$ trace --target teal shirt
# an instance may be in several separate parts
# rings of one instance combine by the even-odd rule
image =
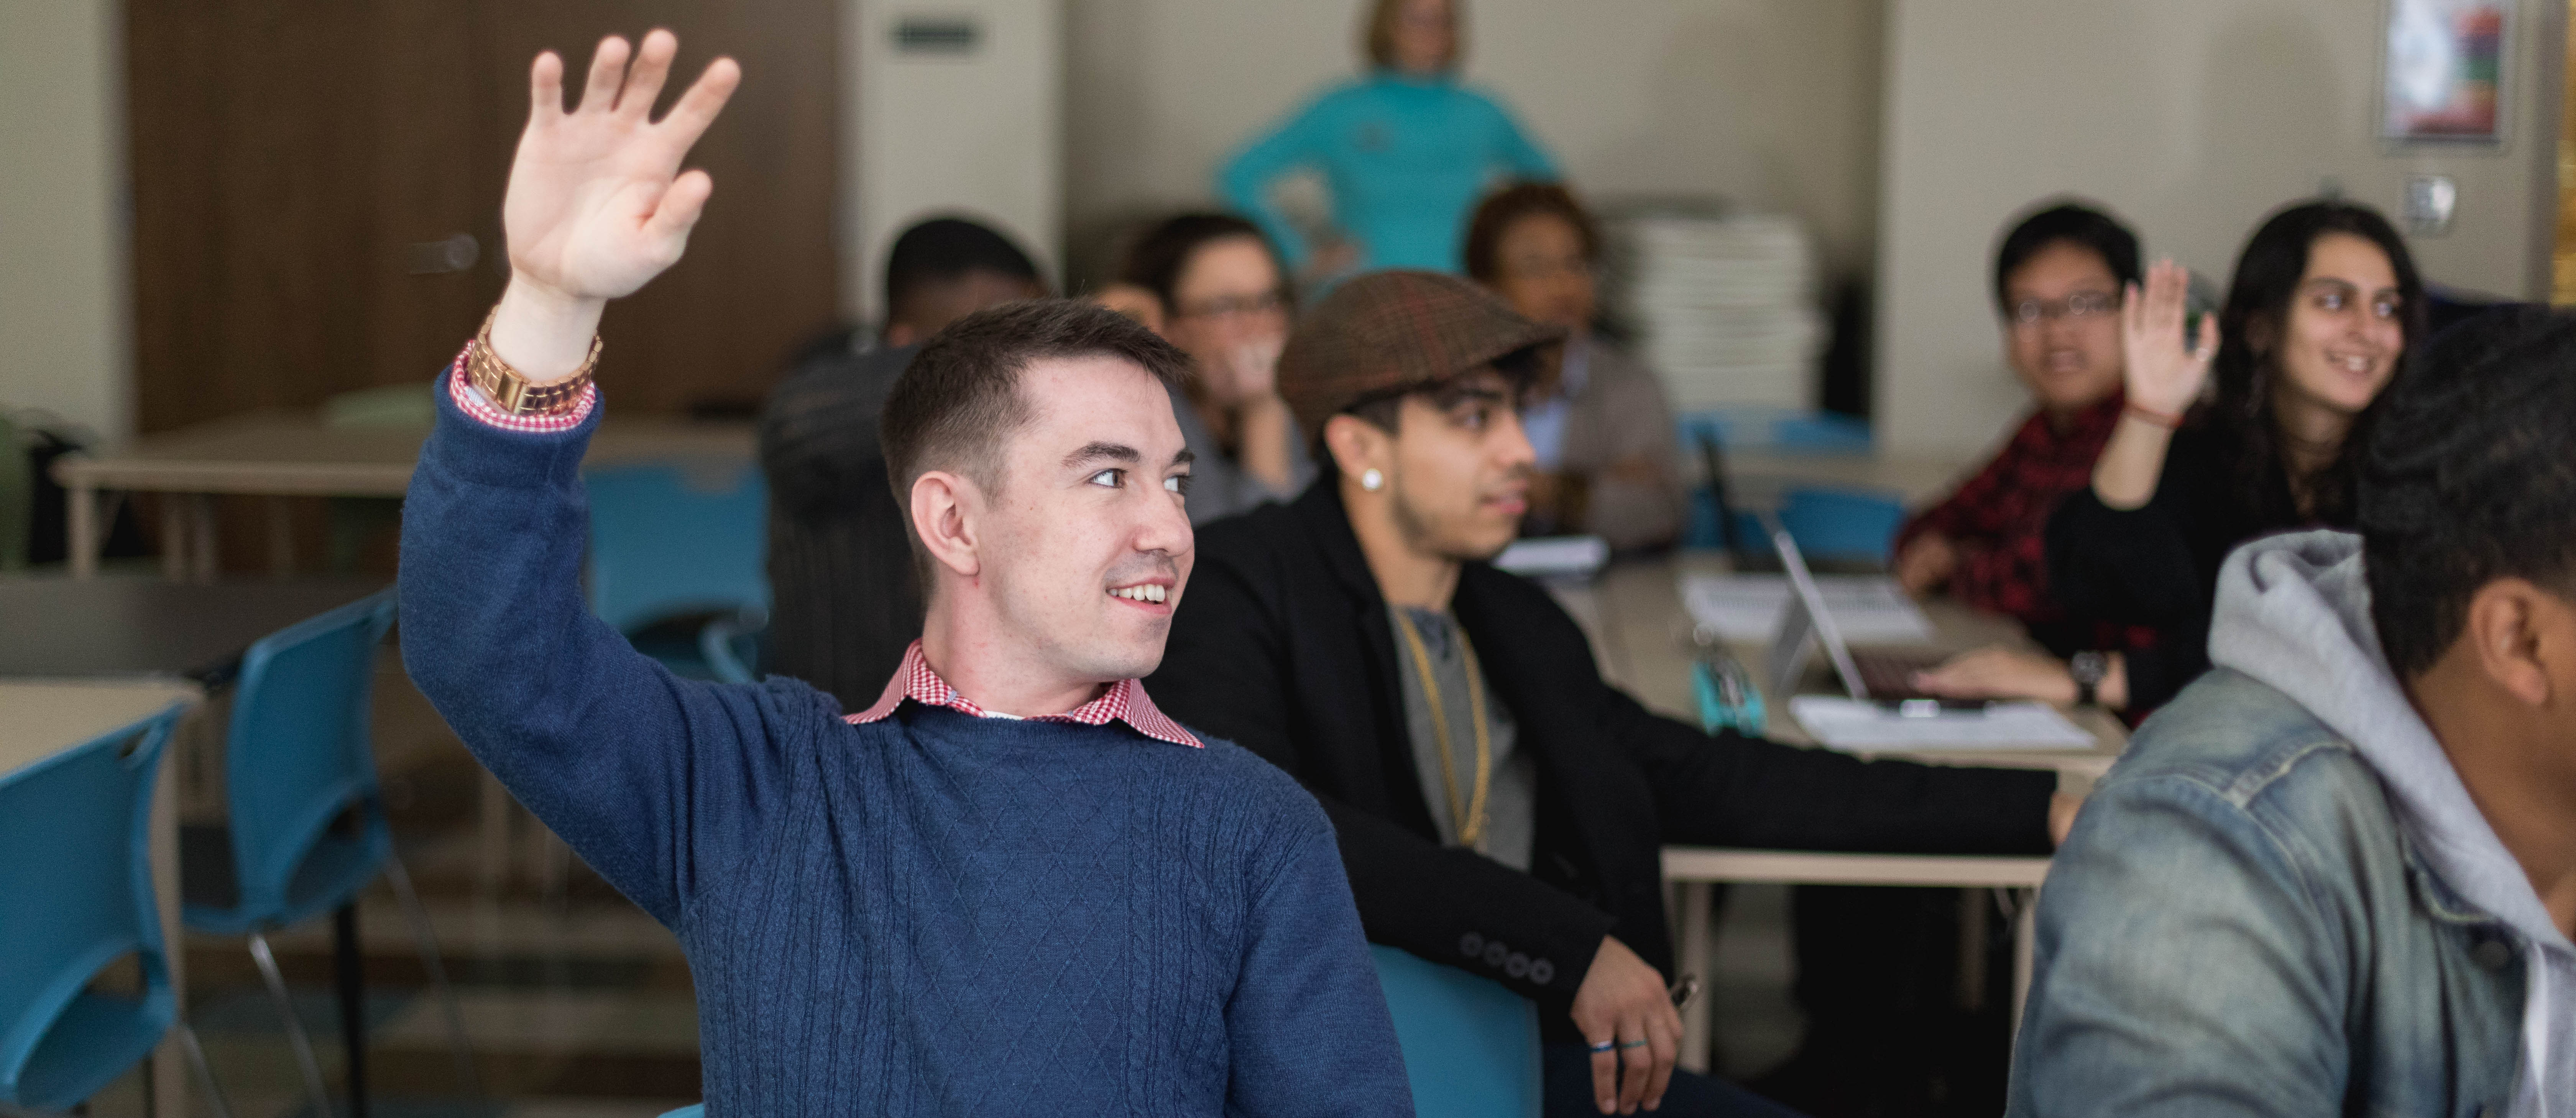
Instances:
[[[1412,268],[1451,272],[1460,270],[1464,227],[1476,202],[1498,178],[1555,179],[1558,175],[1548,155],[1528,139],[1500,103],[1447,77],[1424,78],[1384,70],[1326,92],[1283,124],[1254,140],[1224,164],[1216,183],[1222,198],[1261,224],[1293,266],[1305,262],[1310,247],[1267,196],[1279,177],[1302,168],[1321,172],[1331,193],[1336,223],[1359,242],[1362,269]]]

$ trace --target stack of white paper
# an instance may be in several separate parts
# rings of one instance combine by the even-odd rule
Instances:
[[[1697,410],[1750,404],[1800,408],[1812,406],[1814,370],[1826,334],[1822,318],[1813,305],[1816,265],[1806,234],[1793,217],[1769,214],[1710,215],[1652,209],[1612,220],[1609,240],[1614,306],[1642,335],[1641,355],[1663,378],[1678,410]]]
[[[1776,632],[1793,591],[1786,575],[1687,575],[1681,579],[1680,594],[1695,625],[1713,630],[1723,640],[1744,642],[1768,641]],[[1898,644],[1926,642],[1933,636],[1929,621],[1894,579],[1884,576],[1817,576],[1819,593],[1845,642],[1856,644]]]
[[[1994,703],[1981,710],[1948,711],[1928,716],[1909,716],[1875,703],[1828,696],[1796,696],[1789,702],[1793,716],[1818,743],[1837,750],[1856,752],[2004,749],[2079,749],[2094,746],[2094,739],[2055,709],[2039,702]]]

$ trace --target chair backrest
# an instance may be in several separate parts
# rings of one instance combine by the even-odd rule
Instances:
[[[0,777],[0,894],[0,1102],[19,1098],[19,1076],[57,1019],[102,968],[129,953],[139,954],[145,984],[144,1013],[160,1015],[165,1025],[175,1014],[149,860],[150,806],[161,753],[184,706],[176,704],[161,713]]]
[[[241,910],[253,914],[278,914],[286,908],[288,883],[332,821],[352,804],[373,803],[377,788],[369,722],[377,646],[395,620],[395,591],[388,589],[283,629],[253,644],[242,661],[227,740],[227,795]],[[382,829],[377,812],[370,825]]]
[[[1894,537],[1904,518],[1904,505],[1898,496],[1873,490],[1811,486],[1787,491],[1777,516],[1809,559],[1888,564]]]
[[[589,500],[589,594],[593,612],[616,628],[629,632],[658,620],[682,614],[768,608],[770,597],[765,568],[766,488],[757,466],[745,461],[645,462],[584,471]]]
[[[1538,1020],[1534,1004],[1498,984],[1453,967],[1428,962],[1396,948],[1373,944],[1370,949],[1392,1015],[1419,1118],[1487,1118],[1537,1116],[1543,1107],[1542,1068]]]
[[[703,1118],[705,1108],[703,1103],[699,1103],[664,1113],[660,1118]]]

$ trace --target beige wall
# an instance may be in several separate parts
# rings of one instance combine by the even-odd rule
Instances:
[[[2450,174],[2459,182],[2458,220],[2448,235],[2411,242],[2429,280],[2504,294],[2545,297],[2554,158],[2557,24],[2549,0],[2521,0],[2506,94],[2510,139],[2503,151],[2385,150],[2375,136],[2383,4],[2363,0],[1889,0],[1887,101],[1878,301],[1878,410],[1882,443],[1900,451],[1968,451],[1992,442],[2025,406],[2021,391],[2002,366],[1986,271],[2000,224],[2037,197],[2068,191],[2104,200],[2139,228],[2150,255],[2170,255],[2223,284],[2244,239],[2267,211],[2335,179],[2346,194],[2399,217],[2407,175]]]
[[[43,409],[113,437],[131,429],[131,387],[121,97],[118,80],[119,6],[114,0],[0,0],[0,407]]]
[[[1583,191],[1598,196],[1643,193],[1717,193],[1758,207],[1790,210],[1807,219],[1837,266],[1865,265],[1876,219],[1881,0],[1469,0],[1469,79],[1500,95]],[[1212,169],[1237,145],[1357,68],[1358,0],[1240,3],[1201,0],[1068,0],[1067,209],[1076,234],[1119,216],[1208,200]]]

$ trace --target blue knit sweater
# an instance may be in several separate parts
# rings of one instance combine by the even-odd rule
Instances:
[[[1217,174],[1217,191],[1233,207],[1254,217],[1293,265],[1303,263],[1310,249],[1269,193],[1281,176],[1298,169],[1315,169],[1325,178],[1338,224],[1359,243],[1361,269],[1412,268],[1458,273],[1465,226],[1475,202],[1501,178],[1554,179],[1557,174],[1549,157],[1525,136],[1501,103],[1446,76],[1422,77],[1380,70],[1328,91],[1230,158]]]
[[[1317,804],[1285,774],[1223,741],[1198,750],[1149,739],[1127,727],[985,719],[908,702],[894,718],[853,727],[829,698],[797,681],[728,686],[677,679],[587,612],[578,589],[587,515],[577,468],[598,418],[567,434],[509,433],[463,416],[441,390],[439,424],[423,450],[405,508],[400,584],[402,652],[412,677],[481,761],[609,881],[679,935],[696,981],[708,1108],[717,1115],[1142,1114],[1409,1114],[1411,1105],[1400,1057],[1329,825]]]

